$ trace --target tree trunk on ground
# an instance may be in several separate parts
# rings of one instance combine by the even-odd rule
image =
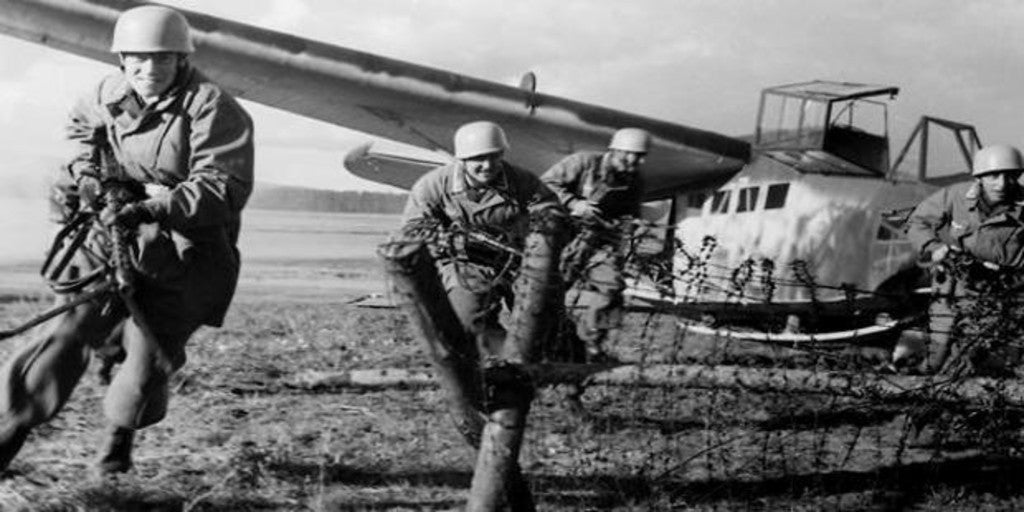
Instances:
[[[997,400],[1011,406],[1024,406],[1024,382],[1016,379],[968,378],[953,380],[942,377],[877,374],[868,372],[821,371],[798,369],[782,369],[735,366],[675,365],[664,364],[641,366],[636,365],[602,366],[579,364],[535,364],[527,366],[538,385],[585,381],[589,385],[655,387],[673,387],[739,389],[760,392],[811,393],[886,400],[928,401],[983,404]],[[306,389],[355,387],[366,388],[414,388],[437,386],[436,381],[428,370],[372,369],[335,372],[305,372],[292,381],[291,386]]]

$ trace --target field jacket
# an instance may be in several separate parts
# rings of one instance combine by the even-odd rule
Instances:
[[[987,213],[988,209],[981,198],[982,192],[978,183],[974,181],[952,185],[936,192],[918,205],[908,219],[908,238],[920,251],[923,257],[944,243],[961,249],[980,259],[1004,266],[1018,268],[1024,265],[1024,201],[1020,201],[1021,191],[1017,191],[1018,200],[1010,204],[998,213],[992,214]]]
[[[590,201],[600,209],[605,220],[612,220],[625,216],[639,217],[641,201],[641,180],[635,172],[625,175],[616,172],[608,166],[606,152],[578,152],[562,159],[541,176],[541,180],[553,190],[563,205],[572,210],[574,203],[581,201]]]
[[[432,170],[420,178],[411,189],[403,215],[403,224],[407,226],[426,220],[436,220],[443,226],[455,225],[472,232],[482,233],[521,250],[529,226],[530,214],[545,214],[565,215],[556,197],[534,174],[502,162],[502,170],[495,184],[474,188],[469,186],[462,163],[457,161]],[[493,250],[468,240],[465,248],[469,254],[493,254]]]
[[[202,314],[206,324],[219,325],[234,293],[240,264],[237,246],[241,212],[252,190],[254,161],[252,120],[235,99],[188,65],[181,70],[168,91],[155,104],[143,105],[120,72],[108,76],[73,106],[67,133],[75,148],[68,169],[76,179],[86,175],[159,186],[163,191],[151,195],[141,203],[159,223],[159,230],[140,229],[139,269],[163,286],[187,289],[186,293],[201,294],[210,305]],[[180,269],[164,268],[179,265]]]

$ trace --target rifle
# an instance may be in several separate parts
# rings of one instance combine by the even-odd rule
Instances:
[[[133,261],[132,247],[137,233],[125,227],[115,224],[108,227],[112,248],[113,275],[117,293],[141,333],[155,349],[155,363],[165,374],[170,375],[174,369],[172,362],[163,349],[134,297],[136,289],[136,272]],[[107,209],[117,212],[136,199],[141,195],[129,185],[113,181],[107,188],[104,195]]]

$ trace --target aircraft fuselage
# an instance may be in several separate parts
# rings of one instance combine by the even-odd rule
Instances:
[[[694,311],[727,317],[806,313],[810,311],[866,314],[884,311],[893,298],[874,294],[896,276],[917,273],[917,253],[901,232],[901,218],[937,187],[916,181],[894,180],[868,175],[839,175],[802,171],[792,165],[791,158],[815,158],[797,153],[764,152],[720,187],[707,191],[701,205],[682,209],[676,235],[683,248],[675,257],[675,302]],[[688,193],[677,198],[679,202],[700,200],[706,193]]]

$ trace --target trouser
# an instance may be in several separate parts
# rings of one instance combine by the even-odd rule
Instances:
[[[448,399],[450,412],[460,433],[477,451],[477,460],[466,510],[475,512],[496,510],[505,506],[511,510],[528,512],[535,509],[531,492],[518,464],[519,450],[534,389],[521,364],[532,359],[532,347],[508,347],[539,338],[544,322],[521,321],[533,311],[523,306],[531,301],[517,301],[519,309],[512,312],[513,335],[499,341],[488,339],[488,331],[500,328],[497,317],[502,300],[512,289],[502,282],[501,270],[465,261],[442,261],[436,265],[423,244],[416,241],[398,241],[382,245],[380,252],[396,295],[423,338],[437,376]],[[517,289],[526,292],[527,298],[537,299],[535,292],[547,287],[547,279],[533,287],[517,281]],[[532,273],[550,275],[548,265]],[[547,252],[538,251],[550,259],[553,249]]]
[[[188,255],[178,258],[172,246],[166,245],[159,255],[161,264],[145,274],[138,274],[133,298],[153,336],[146,336],[136,318],[130,317],[126,304],[116,295],[81,304],[44,324],[42,334],[19,348],[0,368],[0,468],[12,458],[29,430],[55,416],[66,403],[83,374],[94,351],[112,352],[109,343],[120,343],[124,353],[122,365],[110,383],[103,401],[104,413],[110,426],[135,429],[155,424],[165,416],[169,397],[169,379],[185,362],[185,346],[188,339],[206,320],[211,310],[223,301],[223,293],[213,293],[233,282],[238,274],[212,268],[208,262]],[[85,275],[97,265],[95,251],[82,251],[67,270],[69,275]],[[150,258],[157,256],[155,242],[147,248]],[[124,328],[121,336],[110,336],[119,326]]]
[[[19,427],[30,428],[46,421],[56,414],[67,401],[89,363],[93,351],[112,348],[103,344],[120,322],[125,321],[121,342],[125,359],[108,387],[103,404],[105,415],[111,425],[135,429],[154,424],[165,416],[169,394],[167,387],[171,372],[181,367],[185,360],[184,347],[188,337],[200,326],[195,321],[170,326],[163,322],[150,322],[159,340],[146,339],[135,320],[125,320],[126,313],[120,304],[104,311],[105,304],[85,303],[51,321],[46,333],[21,347],[0,369],[0,421],[17,423]],[[144,312],[153,309],[140,303]],[[161,364],[161,359],[166,357],[169,365]]]
[[[463,261],[447,261],[438,266],[440,277],[449,301],[459,321],[463,327],[477,343],[478,349],[483,357],[500,355],[505,342],[506,332],[499,321],[502,305],[511,305],[511,287],[507,278],[499,275],[500,270],[490,266]]]
[[[576,336],[586,344],[588,352],[601,351],[609,331],[621,326],[623,314],[623,293],[625,286],[622,268],[624,264],[615,247],[607,245],[593,249],[583,263],[583,267],[579,272],[579,277],[570,283],[565,295],[565,308],[576,327]]]

